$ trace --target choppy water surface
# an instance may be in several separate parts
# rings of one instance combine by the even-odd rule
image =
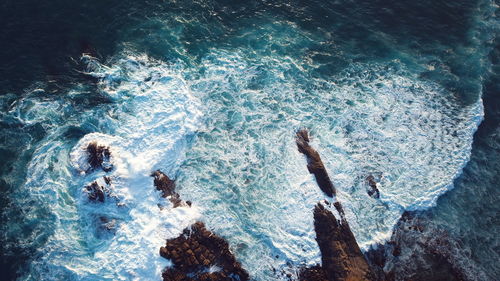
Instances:
[[[405,3],[377,11],[372,3],[300,3],[243,5],[215,3],[162,3],[150,3],[130,14],[128,25],[105,25],[117,32],[108,42],[116,48],[98,59],[88,55],[78,56],[64,80],[36,78],[27,89],[2,95],[2,139],[6,162],[2,169],[5,203],[3,234],[5,255],[20,253],[31,257],[20,272],[20,280],[159,280],[163,269],[169,263],[158,255],[158,248],[196,219],[204,220],[209,227],[227,239],[239,260],[255,280],[277,280],[273,268],[290,271],[299,265],[321,262],[313,230],[312,207],[323,198],[294,143],[294,132],[301,127],[310,129],[314,147],[319,151],[334,182],[356,238],[363,249],[386,240],[404,210],[425,210],[435,205],[438,198],[450,189],[469,159],[474,133],[483,118],[482,86],[489,67],[488,55],[495,25],[492,3],[432,4],[441,14],[434,14],[429,6]],[[158,168],[175,178],[182,198],[193,202],[193,208],[170,208],[154,189],[150,173]],[[92,140],[111,148],[113,171],[87,171],[84,148]],[[87,201],[83,186],[110,175],[113,199],[101,204]],[[367,196],[365,177],[373,174],[379,182],[380,200]],[[102,217],[113,222],[113,232],[102,230]],[[91,50],[107,41],[100,37]],[[458,18],[466,23],[455,24]]]

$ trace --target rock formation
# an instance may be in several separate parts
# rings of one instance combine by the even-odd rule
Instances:
[[[160,248],[160,256],[172,260],[173,266],[165,269],[162,275],[164,281],[228,281],[232,280],[239,281],[244,281],[249,280],[249,275],[236,260],[234,256],[229,249],[228,243],[222,238],[206,229],[202,222],[197,222],[183,230],[182,234],[176,238],[167,240],[166,246]],[[154,178],[154,185],[157,190],[161,191],[162,197],[167,198],[172,202],[174,208],[181,206],[192,206],[190,201],[183,202],[180,198],[180,196],[175,190],[175,182],[166,175],[160,171],[155,171],[152,175]]]
[[[100,168],[106,172],[112,171],[112,166],[109,162],[111,155],[109,148],[105,146],[99,145],[95,142],[92,142],[88,144],[86,149],[88,157],[88,162],[90,166],[90,170],[94,170]]]
[[[332,196],[335,195],[335,188],[330,179],[327,173],[324,165],[321,159],[319,153],[315,149],[310,146],[309,141],[308,130],[299,130],[296,135],[296,141],[299,151],[305,155],[306,155],[308,163],[307,167],[310,173],[313,173],[320,188],[324,193],[330,197],[334,197]]]
[[[344,215],[340,203],[336,202],[335,206],[341,217],[338,221],[332,212],[327,209],[320,203],[317,204],[314,211],[314,222],[316,237],[322,256],[322,267],[329,281],[352,280],[373,280],[371,270],[364,256],[359,247]]]
[[[175,191],[175,182],[172,180],[165,174],[158,170],[151,175],[154,177],[154,185],[157,190],[161,191],[162,197],[168,199],[172,203],[174,208],[185,205],[191,205],[189,201],[188,202],[184,202],[180,199],[180,195]]]
[[[104,203],[108,198],[112,197],[116,200],[116,196],[112,193],[111,186],[111,178],[107,176],[103,176],[104,183],[101,181],[94,181],[85,187],[84,191],[87,193],[88,199],[91,201]]]
[[[369,187],[368,191],[367,191],[369,196],[377,199],[380,197],[380,193],[377,187],[377,185],[375,179],[373,175],[369,175],[366,179],[367,182]]]
[[[88,191],[87,192],[89,200],[94,201],[104,202],[105,198],[105,187],[102,186],[97,183],[97,181],[95,181],[88,185],[84,188]]]
[[[379,265],[385,269],[385,280],[389,281],[424,280],[432,281],[447,280],[451,281],[482,280],[479,273],[476,274],[467,252],[462,249],[460,242],[455,240],[445,231],[432,224],[425,214],[417,213],[405,212],[395,227],[390,240],[384,245],[378,246],[384,250],[384,263]],[[372,254],[368,253],[371,259],[373,259]]]
[[[335,202],[334,206],[340,217],[336,218],[334,214],[320,203],[315,206],[314,213],[314,224],[316,235],[316,240],[320,249],[322,258],[322,266],[317,265],[309,268],[302,269],[299,273],[299,280],[304,281],[367,281],[376,279],[365,257],[360,249],[345,217],[344,211],[339,201]],[[317,183],[322,191],[326,194],[331,197],[336,194],[334,186],[330,179],[319,155],[309,144],[309,138],[307,130],[301,130],[297,132],[297,137],[296,141],[300,152],[306,155],[308,162],[307,166],[309,171],[315,175]]]
[[[173,267],[167,268],[162,275],[164,281],[174,281],[209,280],[213,281],[220,280],[237,280],[242,281],[249,280],[249,275],[236,260],[233,254],[230,252],[228,243],[222,238],[207,230],[202,222],[197,222],[189,228],[186,228],[180,236],[176,238],[167,240],[166,246],[160,248],[160,255],[172,261]]]

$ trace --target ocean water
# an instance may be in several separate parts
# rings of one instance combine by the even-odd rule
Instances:
[[[297,267],[321,262],[313,228],[312,209],[317,202],[326,199],[308,172],[305,159],[295,148],[295,130],[309,128],[313,145],[321,155],[362,250],[386,241],[404,210],[432,212],[436,224],[447,229],[467,246],[480,279],[493,280],[499,270],[488,259],[488,248],[498,255],[496,208],[494,202],[484,209],[480,197],[460,195],[477,189],[476,170],[491,178],[482,190],[495,190],[496,158],[480,154],[483,145],[496,151],[497,141],[478,142],[485,130],[473,135],[483,121],[495,130],[496,111],[494,92],[495,63],[494,42],[498,28],[495,3],[484,1],[439,2],[434,1],[389,3],[385,1],[269,2],[148,1],[144,3],[78,3],[72,8],[73,19],[62,16],[69,8],[67,3],[36,4],[28,2],[6,2],[1,11],[11,23],[2,36],[9,39],[0,56],[7,66],[0,71],[6,79],[1,95],[2,153],[2,269],[11,280],[158,280],[169,262],[158,255],[159,247],[195,220],[203,220],[209,228],[228,240],[235,255],[255,280],[281,280],[283,271],[294,275]],[[193,207],[172,208],[153,188],[152,171],[160,169],[175,179],[182,199],[193,201]],[[91,141],[110,147],[112,171],[88,171],[84,147]],[[111,177],[110,196],[103,204],[89,202],[83,187],[96,180],[103,183],[103,176]],[[471,236],[471,220],[449,219],[460,215],[461,206],[469,206],[486,221],[477,224],[481,234]],[[367,196],[366,176],[374,175],[378,182],[380,200]],[[5,50],[12,49],[23,60],[16,64]],[[64,33],[64,39],[44,41],[38,32],[50,39]],[[20,26],[28,30],[26,35],[12,35]],[[55,12],[43,17],[32,10],[36,9]],[[28,42],[40,42],[40,48],[31,47]]]

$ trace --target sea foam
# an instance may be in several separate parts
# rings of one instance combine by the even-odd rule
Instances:
[[[47,183],[33,194],[57,191],[49,201],[54,201],[53,210],[57,217],[54,233],[42,250],[40,259],[32,263],[32,272],[24,279],[51,280],[63,278],[82,280],[160,280],[162,270],[170,263],[158,255],[159,247],[165,244],[165,239],[176,237],[187,227],[200,217],[196,203],[191,207],[180,207],[173,209],[155,190],[151,173],[158,168],[175,178],[175,172],[183,160],[189,137],[193,135],[200,121],[199,101],[190,94],[188,85],[174,65],[157,62],[146,57],[123,56],[113,67],[107,67],[88,57],[82,59],[88,60],[89,70],[86,74],[100,77],[99,89],[113,101],[113,107],[101,107],[97,117],[106,123],[112,134],[96,133],[87,134],[74,145],[66,162],[71,165],[54,168],[66,170],[64,174],[47,173],[45,162],[38,158],[51,159],[58,146],[69,149],[60,143],[47,142],[44,149],[39,149],[29,170],[31,180],[39,173],[41,178],[27,182],[27,186]],[[86,147],[92,142],[108,147],[111,153],[110,162],[113,168],[110,172],[89,169]],[[110,199],[102,203],[89,201],[83,187],[95,180],[104,186],[103,176],[110,177]],[[77,198],[69,209],[58,203],[57,194]],[[102,229],[104,221],[110,230]]]
[[[437,84],[419,79],[418,75],[402,69],[398,62],[354,64],[328,81],[310,75],[292,58],[271,55],[258,58],[227,50],[214,50],[198,63],[188,66],[178,62],[159,62],[142,55],[125,53],[106,66],[88,56],[88,74],[99,78],[98,89],[113,102],[82,113],[82,117],[97,119],[102,133],[89,133],[71,146],[49,137],[36,151],[29,169],[27,186],[37,194],[43,194],[57,217],[53,235],[41,251],[41,258],[33,263],[29,279],[122,280],[159,280],[163,269],[169,263],[158,255],[158,250],[167,238],[175,236],[196,219],[203,219],[209,228],[228,240],[235,255],[256,280],[273,280],[287,277],[280,272],[295,274],[298,265],[320,263],[320,254],[315,239],[312,210],[316,203],[326,199],[306,167],[306,161],[295,145],[295,130],[307,127],[311,132],[312,144],[321,155],[346,212],[347,218],[360,245],[364,248],[387,239],[392,228],[404,210],[424,209],[433,205],[440,194],[448,190],[469,156],[473,133],[482,117],[481,101],[461,108],[449,93]],[[158,204],[168,206],[154,189],[150,173],[158,168],[177,180],[178,191],[183,199],[193,201],[193,208],[158,208]],[[108,173],[88,170],[85,148],[91,142],[110,147],[113,170]],[[111,176],[113,199],[101,204],[88,202],[82,187],[105,176]],[[376,177],[380,191],[380,201],[367,196],[365,178],[371,174]],[[101,215],[114,221],[114,234],[97,233]],[[65,159],[58,165],[50,164],[54,157]],[[52,165],[56,171],[45,172]]]

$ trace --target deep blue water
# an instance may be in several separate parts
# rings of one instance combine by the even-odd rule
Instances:
[[[196,217],[229,240],[237,256],[256,280],[276,280],[270,268],[319,262],[310,213],[314,203],[322,199],[295,148],[292,133],[300,127],[310,128],[314,142],[339,190],[339,199],[347,208],[354,233],[363,248],[385,241],[404,209],[430,212],[433,223],[462,243],[465,255],[479,280],[494,280],[499,275],[498,198],[499,163],[498,26],[495,3],[488,1],[220,1],[5,1],[0,4],[0,96],[0,145],[1,271],[6,280],[156,280],[165,264],[157,255],[157,243]],[[79,175],[80,146],[93,139],[113,147],[115,155],[116,194],[127,207],[119,209],[114,204],[97,207],[87,202],[80,188],[103,174]],[[148,173],[158,167],[177,179],[183,197],[194,202],[196,211],[159,211]],[[368,199],[362,179],[368,174],[376,174],[380,182],[381,200]],[[116,235],[101,234],[96,229],[95,218],[104,215],[119,222]],[[139,257],[146,262],[144,267],[133,262]]]

